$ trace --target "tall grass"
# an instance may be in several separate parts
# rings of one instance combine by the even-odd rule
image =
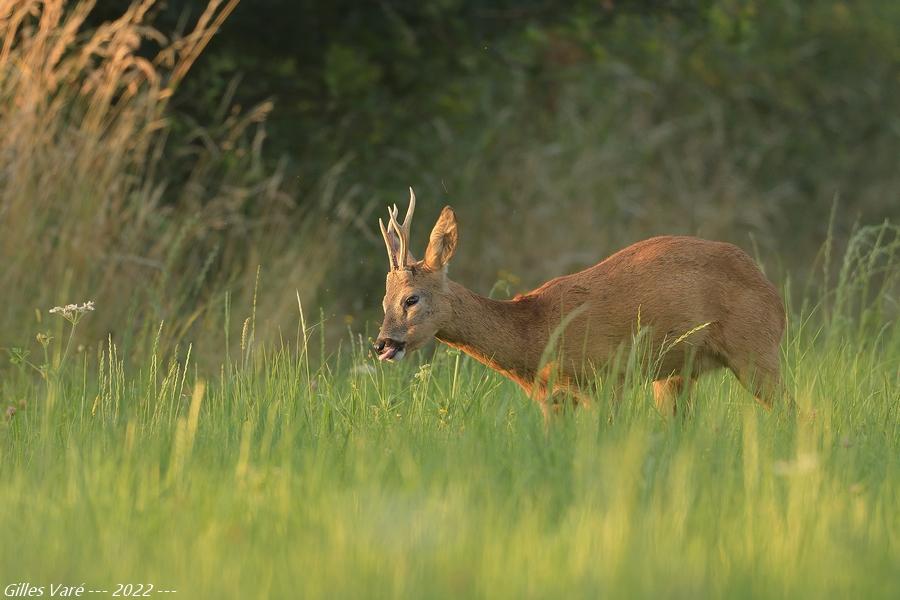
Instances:
[[[726,373],[704,379],[690,418],[664,419],[654,409],[648,384],[637,375],[612,414],[610,393],[601,384],[593,408],[563,414],[545,431],[540,412],[510,383],[456,352],[439,349],[420,361],[385,368],[369,356],[361,327],[347,334],[339,347],[325,339],[322,318],[303,312],[297,301],[314,296],[332,262],[336,230],[314,211],[299,215],[282,172],[266,170],[259,151],[266,104],[242,115],[224,103],[219,126],[179,135],[171,119],[169,100],[211,35],[235,5],[214,0],[186,35],[163,36],[146,23],[152,2],[135,3],[119,20],[85,31],[87,3],[0,0],[0,343],[11,360],[0,368],[0,584],[82,584],[112,591],[120,582],[177,590],[180,597],[896,597],[899,588],[900,322],[898,319],[898,227],[889,224],[857,228],[839,262],[837,244],[822,253],[823,277],[808,284],[788,279],[789,327],[782,361],[797,413],[779,408],[769,415]],[[520,210],[563,179],[573,199],[606,159],[612,160],[612,145],[579,160],[558,156],[548,142],[500,160],[495,188],[521,192]],[[544,260],[532,275],[588,259],[564,253],[558,265],[541,247],[504,266],[520,272]],[[53,304],[93,299],[98,307],[74,324],[46,311]],[[537,211],[528,236],[556,227],[554,210],[576,207],[574,200]],[[460,170],[473,195],[486,176],[472,155]],[[486,255],[476,243],[458,270],[467,282]],[[323,178],[320,205],[336,197],[341,163]],[[593,225],[576,217],[569,238],[583,242]],[[523,164],[534,168],[531,187],[516,188]],[[486,229],[471,228],[467,241],[490,240]]]
[[[335,230],[299,210],[281,171],[268,169],[262,161],[263,123],[270,106],[265,103],[242,113],[224,101],[217,122],[174,133],[169,102],[203,49],[238,2],[212,0],[186,33],[162,34],[148,22],[154,0],[135,1],[118,19],[88,30],[84,22],[94,2],[65,3],[61,0],[0,0],[0,220],[0,285],[8,292],[0,312],[0,324],[9,344],[26,342],[25,333],[33,327],[32,312],[75,298],[95,300],[104,309],[90,325],[94,332],[127,333],[121,328],[134,314],[154,332],[162,320],[168,321],[166,344],[201,331],[208,337],[221,330],[220,314],[226,291],[233,301],[248,301],[254,290],[258,266],[265,261],[268,285],[284,285],[283,299],[263,307],[275,321],[291,310],[294,289],[311,298],[329,265],[328,244]]]
[[[783,365],[800,410],[764,413],[726,372],[701,381],[691,418],[670,420],[655,413],[648,384],[633,385],[610,420],[605,397],[592,409],[563,414],[545,432],[539,411],[512,384],[455,351],[438,350],[426,363],[385,367],[370,358],[365,341],[351,335],[342,351],[321,358],[317,332],[299,312],[296,341],[280,345],[253,344],[254,306],[243,306],[231,323],[243,349],[206,376],[188,360],[154,355],[130,367],[113,339],[60,365],[57,400],[49,405],[46,382],[24,366],[0,383],[10,407],[0,429],[0,532],[0,582],[86,582],[92,589],[109,589],[117,583],[150,583],[186,597],[631,597],[895,597],[898,589],[898,491],[900,484],[900,323],[896,318],[899,233],[897,227],[862,228],[846,253],[842,278],[828,290],[829,304],[812,300],[791,311]]]

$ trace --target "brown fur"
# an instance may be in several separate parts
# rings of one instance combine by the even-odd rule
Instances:
[[[485,298],[448,279],[445,268],[456,247],[456,221],[452,210],[446,207],[432,233],[425,260],[410,264],[406,270],[392,270],[387,279],[384,321],[379,339],[400,340],[410,352],[434,336],[517,382],[549,412],[554,394],[565,393],[584,403],[587,399],[581,385],[631,343],[638,323],[649,328],[651,357],[656,357],[654,392],[660,412],[673,414],[685,383],[681,376],[687,363],[691,382],[705,372],[727,366],[764,407],[771,408],[781,392],[779,346],[786,323],[781,296],[746,253],[734,245],[683,236],[656,237],[633,244],[586,270],[550,280],[536,289],[506,302]],[[561,330],[550,362],[546,362],[545,350],[556,330]],[[404,300],[414,293],[421,298],[416,306],[404,307]],[[697,327],[701,327],[678,343],[673,342]]]

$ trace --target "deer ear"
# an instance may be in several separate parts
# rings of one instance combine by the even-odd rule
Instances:
[[[424,265],[430,270],[436,271],[445,268],[455,252],[458,240],[457,223],[454,211],[451,207],[445,205],[431,233],[429,243],[425,252]]]

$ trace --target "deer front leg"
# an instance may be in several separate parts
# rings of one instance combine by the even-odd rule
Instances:
[[[678,408],[678,400],[687,385],[688,387],[688,396],[694,379],[687,381],[681,376],[673,376],[658,380],[653,382],[653,388],[655,404],[658,411],[664,416],[676,416]],[[683,413],[688,411],[690,402],[687,395],[684,400]]]
[[[532,398],[537,402],[541,409],[545,424],[549,424],[553,417],[563,412],[568,403],[574,408],[579,406],[589,409],[592,404],[590,396],[573,385],[558,383],[551,388],[546,382],[538,381],[529,387],[523,386]]]

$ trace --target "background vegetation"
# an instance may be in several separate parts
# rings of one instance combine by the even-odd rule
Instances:
[[[246,304],[261,269],[261,335],[270,339],[294,318],[295,290],[309,306],[325,306],[330,335],[339,335],[351,315],[357,330],[377,319],[385,263],[375,221],[388,203],[405,202],[407,185],[414,185],[421,199],[413,245],[420,249],[441,206],[452,202],[461,220],[462,246],[452,270],[458,279],[485,293],[500,279],[519,292],[551,276],[585,267],[618,248],[654,233],[690,233],[733,241],[760,256],[774,278],[807,276],[821,247],[835,201],[834,244],[844,245],[854,225],[900,217],[896,158],[900,153],[900,9],[895,2],[782,1],[630,2],[290,2],[141,2],[123,16],[122,3],[106,0],[76,6],[32,0],[4,3],[0,87],[0,197],[2,201],[0,283],[14,295],[0,310],[0,326],[9,339],[24,343],[36,308],[91,297],[107,309],[91,326],[96,337],[121,330],[129,313],[170,324],[171,338],[220,339],[225,294]]]
[[[900,356],[898,318],[900,187],[900,5],[889,0],[597,2],[319,2],[275,0],[152,1],[0,0],[0,346],[9,360],[0,365],[0,582],[153,582],[189,597],[322,595],[523,596],[667,595],[893,597],[897,596]],[[597,410],[564,416],[545,433],[537,410],[508,383],[456,353],[440,350],[388,371],[371,361],[366,336],[378,324],[386,260],[375,222],[388,203],[404,203],[409,184],[421,198],[412,237],[419,252],[442,205],[455,205],[462,241],[450,273],[477,291],[503,296],[588,265],[630,242],[659,233],[689,233],[733,241],[750,251],[785,294],[790,316],[782,363],[800,411],[761,414],[729,376],[712,377],[700,387],[693,419],[665,422],[651,408],[648,386],[637,376],[617,409],[600,381]],[[51,306],[91,299],[98,307],[74,324],[46,312]]]

